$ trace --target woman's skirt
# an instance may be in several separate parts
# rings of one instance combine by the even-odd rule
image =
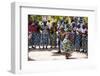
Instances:
[[[87,50],[87,45],[88,47],[87,42],[87,38],[86,37],[82,37],[82,48],[83,50]]]
[[[42,46],[46,45],[46,47],[49,43],[49,34],[47,33],[42,33],[41,36],[41,45],[44,45]]]
[[[32,41],[33,45],[40,45],[40,39],[41,41],[40,37],[41,39],[41,34],[37,32],[36,32],[32,34]]]
[[[75,41],[75,49],[78,49],[79,51],[80,47],[81,37],[80,36],[76,36]]]
[[[63,49],[66,53],[67,52],[71,51],[71,41],[65,38],[63,41]]]
[[[54,34],[50,34],[50,45],[52,46],[56,46],[57,44],[57,37],[56,33],[52,33]]]

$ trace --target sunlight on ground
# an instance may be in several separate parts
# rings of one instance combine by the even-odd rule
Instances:
[[[38,61],[45,60],[65,60],[65,55],[59,55],[61,54],[57,55],[54,55],[54,52],[58,52],[55,50],[51,50],[53,51],[30,51],[29,54],[29,58],[37,61],[40,60]],[[72,51],[71,56],[70,58],[75,59],[73,58],[77,59],[82,58],[87,58],[87,55],[83,53],[77,52],[73,52]]]

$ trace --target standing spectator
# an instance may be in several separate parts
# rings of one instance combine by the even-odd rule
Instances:
[[[68,38],[71,42],[71,50],[74,51],[75,49],[75,32],[73,30],[69,32],[69,34]]]
[[[60,48],[63,49],[63,41],[65,36],[65,32],[63,27],[60,27]]]
[[[50,46],[50,34],[51,24],[49,19],[47,23],[48,29],[48,43]]]
[[[31,43],[32,49],[34,47],[34,43],[35,35],[34,36],[35,32],[35,27],[34,22],[29,22],[28,27],[28,32],[29,42],[29,46]]]
[[[56,35],[57,28],[56,23],[52,23],[52,26],[50,30],[50,41],[51,49],[53,45],[54,47],[55,49],[57,44],[57,42],[56,44],[57,38],[57,33]]]
[[[85,25],[83,25],[82,30],[82,46],[83,52],[87,52],[87,45],[88,47],[87,42],[87,30]]]
[[[41,36],[40,31],[40,27],[37,21],[36,20],[34,27],[35,25],[34,37],[35,37],[34,40],[34,44],[35,46],[39,46],[40,49],[40,42],[41,38],[40,40]]]
[[[48,30],[49,28],[46,24],[46,22],[43,22],[42,29],[42,40],[43,50],[45,45],[46,46],[46,50],[47,48],[49,39],[49,35]]]
[[[80,46],[81,38],[80,33],[77,29],[76,31],[75,38],[75,49],[76,51],[80,51]]]

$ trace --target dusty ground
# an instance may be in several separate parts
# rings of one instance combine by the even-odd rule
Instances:
[[[34,50],[36,49],[29,51],[29,55],[28,53],[30,62],[32,60],[36,61],[49,60],[66,60],[65,56],[62,52],[62,54],[58,54],[57,51],[59,50],[55,49],[51,49],[50,51],[50,49],[46,50],[48,49],[40,50]],[[76,52],[72,52],[70,58],[68,59],[76,59],[87,58],[87,55],[84,53]]]

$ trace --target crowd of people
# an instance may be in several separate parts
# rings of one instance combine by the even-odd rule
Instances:
[[[59,46],[61,50],[68,51],[80,51],[87,52],[88,50],[88,46],[87,48],[88,44],[88,18],[86,17],[70,16],[43,16],[35,15],[37,16],[33,15],[28,15],[28,46],[32,46],[32,48],[36,49],[36,45],[37,46],[41,49],[40,45],[41,47],[42,45],[42,49],[48,49],[48,46],[50,46],[50,48],[58,48],[58,46]]]

